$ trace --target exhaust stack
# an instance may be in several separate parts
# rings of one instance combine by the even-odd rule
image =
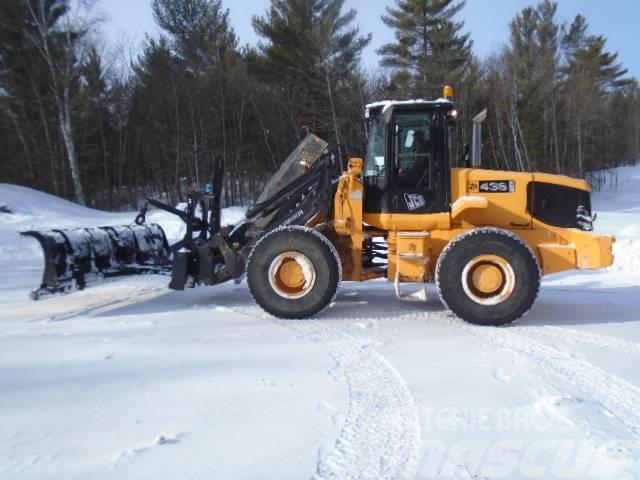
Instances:
[[[485,108],[472,119],[473,126],[472,133],[471,162],[471,167],[480,167],[482,163],[482,124],[486,119],[487,115],[487,109]]]

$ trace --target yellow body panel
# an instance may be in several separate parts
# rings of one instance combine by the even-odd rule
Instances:
[[[388,279],[395,279],[397,273],[400,273],[400,281],[405,282],[425,282],[429,280],[430,264],[432,257],[430,237],[430,232],[424,231],[419,232],[405,231],[394,231],[389,232],[388,243],[393,246],[393,250],[394,254],[389,254],[389,260]]]
[[[451,218],[449,213],[425,214],[395,213],[365,213],[362,220],[367,224],[386,231],[399,231],[403,230],[410,231],[441,229],[446,229],[450,227],[450,222]]]
[[[360,281],[380,277],[379,274],[364,272],[362,268],[362,249],[365,236],[363,230],[363,200],[364,190],[361,178],[363,164],[363,160],[359,158],[350,158],[348,172],[340,178],[334,200],[334,230],[337,236],[332,239],[338,251],[342,261],[342,279]]]
[[[532,180],[533,176],[529,173],[484,170],[480,169],[451,169],[451,201],[454,206],[459,199],[466,197],[476,197],[485,198],[488,203],[487,208],[474,208],[456,218],[456,224],[469,228],[479,226],[494,226],[510,229],[530,226],[531,217],[527,209],[527,186]],[[514,181],[514,191],[505,193],[501,192],[483,192],[479,189],[481,181]]]
[[[433,278],[438,257],[447,244],[455,237],[473,228],[484,226],[498,227],[512,232],[528,244],[536,255],[544,274],[576,269],[596,269],[609,266],[613,263],[612,246],[614,239],[607,235],[598,235],[576,229],[553,227],[533,218],[527,208],[528,185],[533,181],[550,183],[590,191],[590,187],[585,181],[557,175],[486,170],[473,168],[451,169],[451,212],[432,214],[388,213],[362,214],[363,186],[360,176],[362,172],[362,159],[351,159],[348,172],[340,178],[334,204],[334,228],[339,238],[333,239],[343,260],[344,280],[363,280],[380,276],[362,271],[362,251],[364,238],[386,232],[389,249],[387,279],[395,281],[397,273],[400,282],[426,282]],[[494,182],[509,183],[508,191],[491,191]],[[490,271],[482,282],[490,282]],[[374,232],[367,234],[367,228],[372,228]]]

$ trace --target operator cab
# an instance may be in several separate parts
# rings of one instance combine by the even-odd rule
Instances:
[[[450,170],[449,125],[455,114],[454,105],[450,100],[442,99],[435,101],[414,100],[410,101],[386,101],[367,105],[365,115],[368,119],[369,139],[363,175],[363,181],[365,185],[364,213],[441,213],[449,211],[450,195]]]

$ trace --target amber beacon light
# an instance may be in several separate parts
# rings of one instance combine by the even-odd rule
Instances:
[[[443,97],[447,99],[448,100],[453,101],[454,99],[454,91],[453,87],[449,86],[444,86],[443,93]]]

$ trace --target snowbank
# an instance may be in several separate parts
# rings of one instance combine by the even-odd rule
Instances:
[[[12,212],[11,216],[3,219],[3,223],[8,220],[16,222],[23,221],[29,217],[45,218],[50,217],[53,222],[72,218],[94,218],[99,217],[108,218],[114,215],[108,212],[87,208],[59,197],[37,190],[12,184],[0,183],[0,206],[7,206]]]
[[[616,239],[614,246],[615,263],[608,271],[624,274],[640,275],[640,206],[637,201],[640,194],[640,165],[621,167],[614,170],[618,178],[617,185],[607,185],[600,191],[594,193],[592,199],[593,209],[598,215],[595,225],[597,233],[607,233],[615,235]]]

